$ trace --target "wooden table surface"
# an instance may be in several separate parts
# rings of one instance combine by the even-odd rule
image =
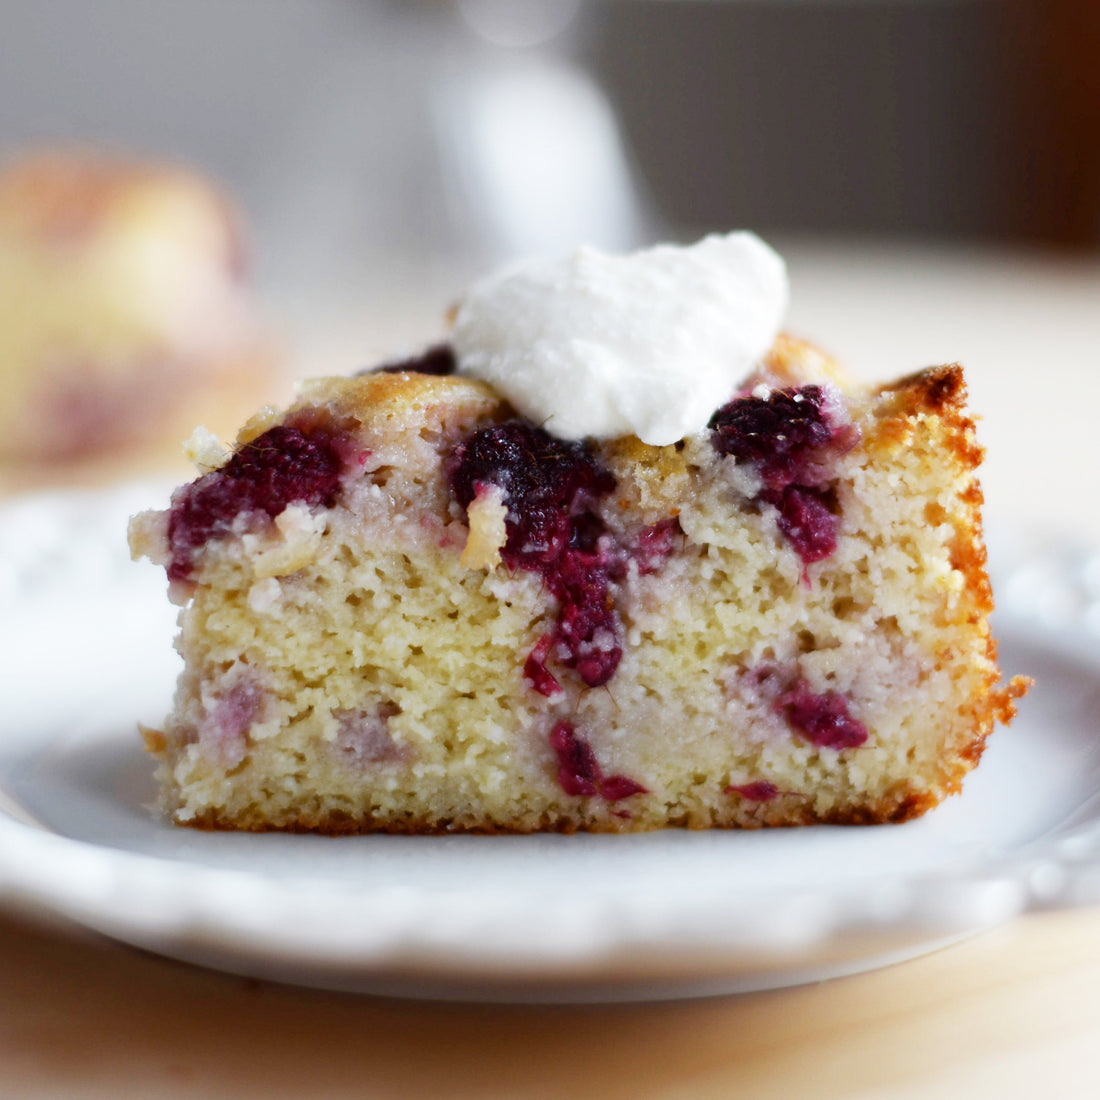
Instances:
[[[1100,1097],[1100,910],[1034,915],[924,958],[870,973],[800,988],[705,1000],[619,1006],[517,1007],[404,1002],[285,987],[197,969],[134,951],[52,920],[0,915],[0,1097],[260,1097],[683,1097]],[[985,478],[991,526],[1017,524],[1100,545],[1100,430],[1100,266],[1007,254],[796,244],[787,249],[794,278],[793,330],[817,336],[865,377],[883,377],[941,359],[963,359],[991,454]],[[357,347],[413,340],[423,309],[395,310],[379,296],[377,309],[347,312],[339,339],[330,324],[298,332],[301,360],[345,369],[364,359]]]
[[[1100,1097],[1100,913],[1078,912],[1033,916],[913,962],[811,986],[733,997],[636,1005],[557,1007],[438,1004],[334,994],[233,977],[149,956],[83,933],[0,918],[0,1096],[97,1098],[286,1097],[472,1097],[733,1097],[774,1098]]]

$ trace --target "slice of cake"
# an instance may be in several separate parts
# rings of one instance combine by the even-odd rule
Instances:
[[[178,647],[186,663],[165,729],[144,734],[158,760],[164,810],[178,823],[211,828],[418,832],[648,829],[903,821],[959,790],[997,719],[1008,721],[1026,681],[998,685],[975,471],[980,459],[959,366],[938,367],[874,389],[849,385],[835,363],[808,345],[774,333],[786,294],[781,265],[756,239],[738,235],[616,259],[593,253],[510,272],[476,288],[457,314],[453,344],[361,376],[310,381],[289,411],[256,416],[227,454],[208,436],[195,437],[202,477],[176,491],[169,508],[132,521],[131,548],[166,567],[173,598],[183,606]],[[699,422],[699,389],[711,396]]]

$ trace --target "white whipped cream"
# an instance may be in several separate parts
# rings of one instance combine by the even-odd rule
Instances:
[[[736,387],[776,339],[788,302],[788,285],[784,261],[753,233],[739,232],[723,236],[712,235],[691,246],[661,245],[626,256],[611,256],[587,246],[562,259],[530,262],[494,274],[474,286],[457,313],[452,337],[460,372],[489,382],[521,413],[556,435],[569,439],[608,438],[632,434],[652,445],[668,445],[703,429],[715,409],[729,400]]]

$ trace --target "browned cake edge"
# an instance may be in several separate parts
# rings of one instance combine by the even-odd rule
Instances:
[[[1002,686],[997,660],[997,646],[987,618],[995,606],[988,574],[982,519],[983,492],[976,472],[986,452],[976,439],[976,424],[968,409],[964,371],[959,364],[947,364],[918,371],[879,388],[879,394],[894,396],[894,415],[883,421],[878,442],[888,444],[905,439],[915,418],[923,414],[939,418],[944,428],[943,439],[961,470],[971,472],[970,482],[960,495],[962,518],[954,522],[955,533],[951,551],[951,566],[965,576],[963,614],[981,636],[988,665],[984,691],[973,693],[965,710],[973,730],[969,743],[960,747],[942,796],[958,793],[964,777],[979,763],[987,739],[997,722],[1007,725],[1016,715],[1015,701],[1025,694],[1034,681],[1025,676],[1015,676]],[[930,793],[922,797],[910,797],[897,806],[889,820],[900,821],[921,815],[941,800]]]

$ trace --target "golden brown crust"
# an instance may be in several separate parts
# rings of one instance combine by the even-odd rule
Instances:
[[[382,372],[350,377],[331,377],[312,380],[303,385],[299,399],[288,411],[288,415],[318,406],[327,406],[339,417],[346,417],[366,427],[383,428],[390,432],[419,429],[433,419],[433,413],[442,410],[486,417],[507,415],[510,410],[501,397],[489,386],[476,380],[458,376],[439,376],[402,371],[393,373]]]
[[[963,575],[965,596],[957,613],[980,634],[987,665],[984,688],[971,697],[965,711],[974,733],[968,743],[960,746],[946,794],[959,791],[963,777],[979,762],[987,739],[997,722],[1007,725],[1016,714],[1015,700],[1024,695],[1033,682],[1025,677],[1015,677],[1001,688],[996,645],[987,620],[994,605],[988,574],[981,511],[984,498],[976,472],[985,454],[977,440],[975,423],[967,408],[967,391],[962,366],[952,364],[925,369],[880,387],[877,392],[887,399],[879,415],[878,440],[868,440],[868,446],[902,446],[922,420],[930,420],[941,452],[952,457],[961,477],[969,479],[959,493],[960,514],[950,518],[955,531],[950,545],[951,565]]]
[[[809,342],[785,333],[780,333],[764,359],[765,372],[773,376],[785,385],[800,385],[829,382],[843,389],[852,386],[852,379],[842,365],[821,349]]]
[[[965,409],[967,394],[963,370],[959,364],[948,364],[925,368],[878,387],[877,392],[902,394],[908,401],[910,414],[922,411],[934,414],[941,414],[950,407],[956,410]]]
[[[634,831],[630,819],[611,815],[598,818],[559,816],[501,822],[487,821],[474,822],[438,821],[412,815],[402,820],[337,813],[302,815],[282,823],[248,820],[225,816],[212,809],[200,816],[175,823],[201,831],[228,831],[318,833],[334,837],[378,833],[393,835],[525,835],[548,832],[571,835],[580,832],[621,833]],[[708,829],[794,828],[817,824],[845,826],[863,826],[900,823],[917,818],[938,805],[949,792],[916,791],[903,785],[872,804],[836,807],[825,813],[817,813],[808,799],[800,795],[780,795],[768,801],[757,802],[747,799],[731,802],[729,812],[721,816],[685,814],[670,819],[664,826],[698,831]]]
[[[656,447],[644,443],[636,437],[630,436],[611,441],[600,448],[601,457],[618,481],[615,502],[619,508],[637,513],[647,524],[678,515],[689,478],[688,465],[680,448],[676,446]]]

